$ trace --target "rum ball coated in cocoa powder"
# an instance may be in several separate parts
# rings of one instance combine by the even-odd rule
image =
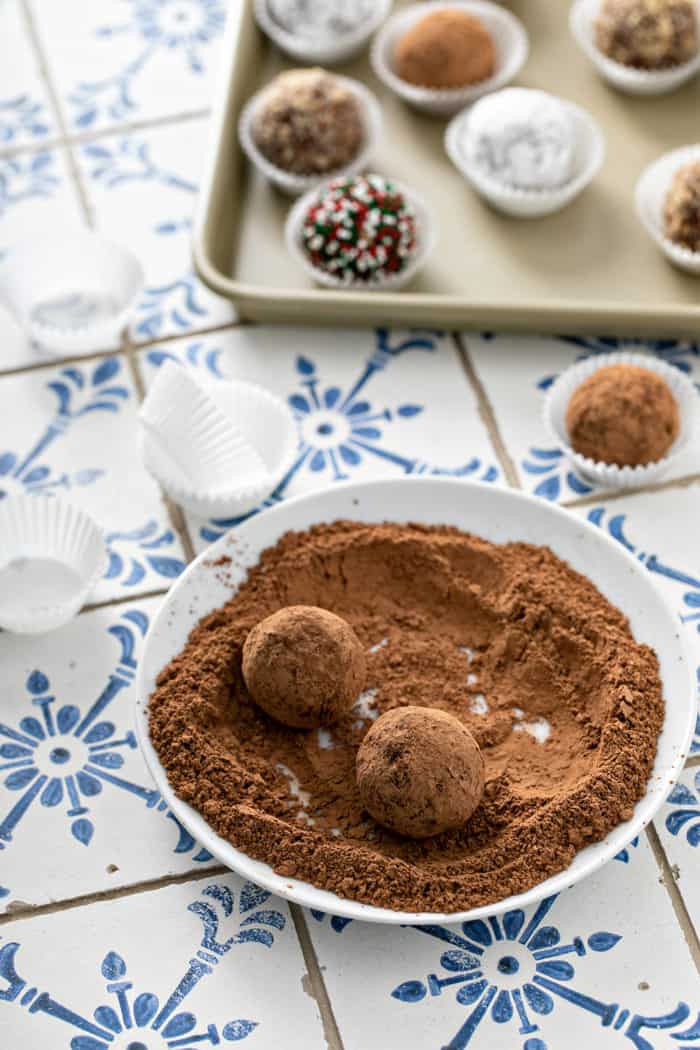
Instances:
[[[292,728],[309,729],[332,724],[345,715],[364,688],[366,669],[364,651],[353,629],[345,620],[326,610],[312,606],[289,606],[274,613],[257,624],[247,636],[243,649],[242,670],[247,689],[258,706],[279,722]]]
[[[464,826],[479,805],[484,791],[484,761],[477,742],[469,731],[456,717],[438,709],[408,706],[388,711],[380,716],[363,739],[356,756],[356,777],[362,805],[378,823],[401,835],[415,839],[422,839]]]
[[[565,421],[572,447],[578,453],[597,462],[626,466],[640,466],[655,462],[663,458],[678,435],[680,426],[679,408],[671,390],[663,378],[651,370],[640,366],[622,363],[603,367],[595,371],[574,390],[567,407]]]
[[[493,74],[496,66],[496,53],[492,37],[480,19],[460,9],[438,9],[425,15],[400,38],[395,50],[394,60],[397,74],[401,79],[418,86],[434,89],[451,89],[482,81]]]

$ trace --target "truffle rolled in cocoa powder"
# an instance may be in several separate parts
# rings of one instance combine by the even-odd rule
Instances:
[[[565,421],[572,447],[581,455],[598,462],[623,466],[642,466],[662,459],[678,436],[680,425],[678,405],[668,385],[661,376],[649,369],[629,364],[602,366],[576,388],[567,407]]]
[[[243,647],[242,670],[247,689],[254,700],[267,714],[288,727],[309,729],[332,724],[345,715],[363,689],[366,673],[364,652],[351,626],[341,618],[324,609],[310,606],[293,606],[279,610],[258,623],[249,634]]]
[[[484,761],[477,743],[467,728],[454,716],[441,710],[412,706],[387,711],[375,722],[362,741],[356,757],[357,782],[362,804],[378,823],[406,837],[421,839],[463,826],[480,803],[484,788]]]
[[[396,47],[394,59],[398,76],[409,83],[433,89],[454,89],[484,80],[495,72],[496,60],[495,48],[490,33],[478,18],[460,9],[440,9],[426,15],[401,37]]]

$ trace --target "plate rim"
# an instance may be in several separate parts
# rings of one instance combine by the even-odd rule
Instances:
[[[617,541],[585,519],[575,518],[567,509],[520,490],[468,479],[409,477],[339,482],[327,488],[289,498],[228,530],[216,542],[200,552],[173,584],[150,624],[139,663],[135,694],[135,727],[142,755],[162,797],[179,821],[212,856],[234,872],[285,899],[309,909],[356,920],[391,925],[419,925],[466,922],[533,905],[580,882],[605,865],[652,821],[683,769],[694,730],[696,713],[693,665],[687,636],[674,621],[674,614],[666,598],[637,559]],[[672,762],[662,770],[663,784],[655,785],[655,772],[650,775],[645,794],[636,802],[632,818],[616,826],[603,839],[576,852],[575,858],[589,854],[579,870],[570,874],[570,866],[523,892],[482,906],[457,912],[420,912],[396,911],[346,899],[305,881],[277,874],[268,863],[251,858],[215,832],[199,812],[175,795],[148,733],[148,700],[145,685],[147,647],[164,619],[169,616],[171,603],[190,578],[209,560],[212,565],[244,528],[253,527],[263,514],[267,522],[275,517],[283,522],[291,507],[321,502],[329,495],[397,488],[437,486],[467,496],[481,491],[538,507],[544,516],[564,521],[594,535],[640,578],[645,580],[672,625],[679,649],[677,657],[686,670],[685,731],[677,746]],[[681,698],[673,696],[674,707],[678,707]],[[390,506],[385,520],[392,520]],[[192,626],[206,613],[200,612]],[[670,701],[664,696],[666,708]],[[636,814],[643,807],[643,815]]]

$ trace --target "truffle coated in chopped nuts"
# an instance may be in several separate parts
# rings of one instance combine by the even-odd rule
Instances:
[[[365,129],[360,104],[355,94],[336,77],[319,68],[289,70],[278,75],[266,89],[253,120],[252,135],[259,150],[272,164],[286,171],[301,175],[323,174],[341,169],[353,161],[363,144]]]
[[[678,405],[668,385],[662,377],[649,369],[629,364],[617,364],[599,368],[574,390],[567,407],[565,421],[571,444],[576,452],[595,461],[622,466],[642,466],[662,459],[678,435],[680,423]]]
[[[667,238],[691,251],[700,251],[700,161],[694,161],[681,166],[673,177],[666,196],[664,206],[664,232]]]
[[[604,0],[595,23],[595,41],[600,51],[612,60],[633,68],[652,70],[669,68],[688,62],[698,51],[698,30],[695,0]]]
[[[480,803],[484,788],[484,761],[478,745],[471,733],[456,717],[438,709],[409,706],[390,710],[379,717],[363,739],[356,756],[357,783],[363,806],[378,823],[401,835],[416,839],[421,839],[464,826]]]
[[[363,690],[366,671],[364,651],[351,626],[341,618],[326,610],[312,606],[288,606],[268,616],[253,628],[244,642],[242,667],[245,684],[252,698],[267,714],[289,727],[307,729],[330,725],[345,715]]]
[[[394,60],[398,76],[409,83],[433,89],[453,89],[482,81],[493,74],[496,66],[496,54],[493,39],[480,19],[460,9],[438,9],[427,14],[412,26],[399,40],[395,50]]]

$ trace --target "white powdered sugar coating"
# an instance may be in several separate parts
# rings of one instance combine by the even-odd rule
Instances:
[[[334,38],[356,29],[371,16],[373,8],[373,0],[268,0],[268,7],[271,16],[281,27],[291,34],[314,38]]]
[[[557,98],[539,90],[520,88],[509,88],[480,99],[474,106],[465,127],[463,147],[467,156],[492,178],[505,185],[521,189],[552,189],[564,185],[572,176],[576,143],[574,125],[566,106]]]

